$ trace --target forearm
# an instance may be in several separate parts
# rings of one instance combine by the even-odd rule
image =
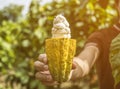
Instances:
[[[98,57],[99,55],[99,51],[97,47],[95,46],[89,45],[91,46],[87,46],[77,57],[80,59],[82,60],[80,61],[86,62],[84,63],[88,64],[89,68],[91,68]]]
[[[76,73],[74,72],[79,71],[79,73],[78,73],[80,77],[82,77],[87,74],[88,74],[88,73],[95,62],[97,58],[99,55],[99,51],[97,47],[93,45],[88,45],[90,46],[86,46],[84,50],[76,57],[75,56],[74,62],[76,62],[79,68],[73,72]]]

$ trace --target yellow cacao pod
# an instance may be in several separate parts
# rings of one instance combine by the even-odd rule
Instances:
[[[48,60],[48,66],[51,74],[54,80],[58,81],[59,83],[64,82],[68,80],[68,77],[70,73],[72,66],[72,61],[75,54],[76,48],[76,40],[67,38],[50,38],[52,39],[47,39],[45,43],[45,48]]]

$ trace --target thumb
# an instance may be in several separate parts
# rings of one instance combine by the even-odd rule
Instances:
[[[72,69],[76,69],[77,64],[75,64],[77,63],[73,61],[72,65]]]

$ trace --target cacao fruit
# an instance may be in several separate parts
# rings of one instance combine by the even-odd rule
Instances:
[[[48,60],[48,66],[53,79],[56,81],[60,82],[58,83],[64,82],[68,80],[68,77],[70,73],[72,66],[72,61],[75,54],[76,48],[76,40],[67,38],[50,38],[52,39],[47,39],[45,43],[45,48]]]

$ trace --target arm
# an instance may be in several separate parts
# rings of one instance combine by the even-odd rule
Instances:
[[[76,68],[76,69],[72,71],[72,73],[71,80],[75,80],[79,78],[84,76],[84,75],[88,74],[88,73],[95,62],[99,55],[99,49],[97,48],[97,44],[93,43],[87,43],[83,51],[76,57],[75,57],[73,61],[75,62],[77,67]]]
[[[71,80],[75,80],[80,78],[87,74],[92,66],[99,55],[99,51],[95,43],[87,43],[83,51],[76,57],[74,57],[73,62],[73,64],[71,72],[69,78]],[[44,85],[52,86],[58,84],[57,82],[53,80],[51,75],[50,74],[47,63],[47,59],[46,54],[41,54],[38,59],[39,60],[34,63],[34,64],[37,71],[36,76],[36,78],[40,80]]]
[[[120,33],[120,22],[118,22],[118,23],[113,25],[115,29],[119,31]]]

